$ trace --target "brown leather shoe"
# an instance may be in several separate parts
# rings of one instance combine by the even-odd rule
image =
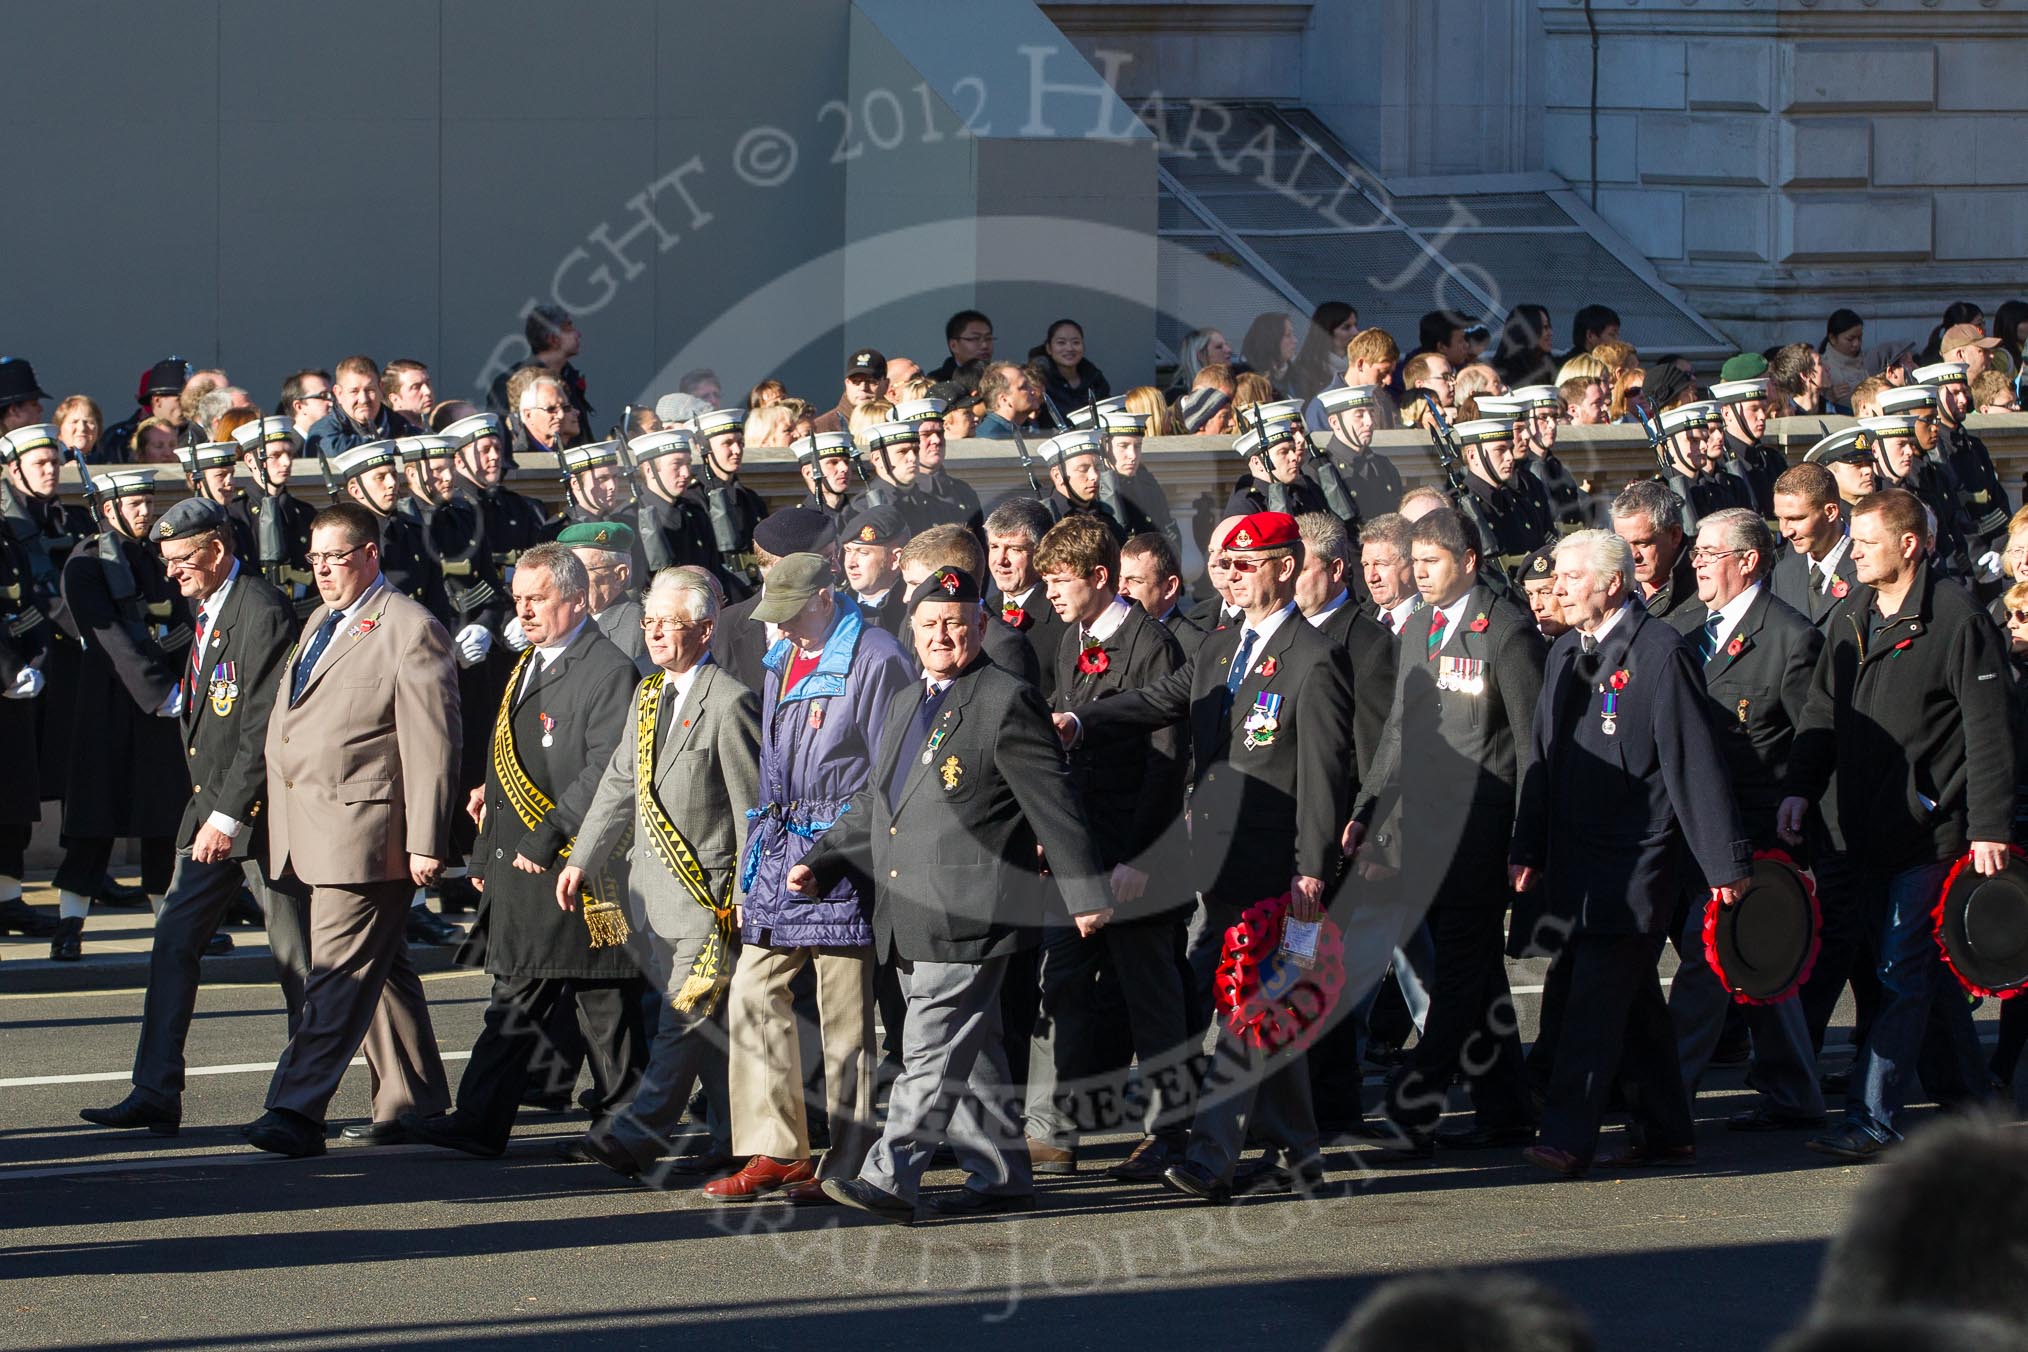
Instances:
[[[1075,1149],[1056,1146],[1032,1138],[1025,1138],[1032,1172],[1036,1174],[1057,1176],[1074,1175],[1077,1171],[1077,1155]]]
[[[740,1171],[706,1184],[701,1191],[707,1200],[717,1203],[748,1203],[792,1185],[811,1181],[816,1174],[811,1160],[779,1161],[767,1156],[754,1156]]]
[[[1580,1177],[1585,1170],[1585,1163],[1569,1152],[1550,1146],[1537,1144],[1521,1152],[1523,1160],[1537,1167],[1566,1178]]]

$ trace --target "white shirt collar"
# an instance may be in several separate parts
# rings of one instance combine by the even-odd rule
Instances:
[[[1601,643],[1632,609],[1632,598],[1630,597],[1618,610],[1607,616],[1594,632],[1593,637]]]
[[[339,612],[340,628],[357,617],[360,612],[386,583],[384,574],[377,579],[348,606]]]
[[[1715,651],[1721,649],[1753,603],[1761,588],[1761,584],[1756,582],[1743,590],[1716,612],[1720,622],[1714,637]]]
[[[1414,611],[1420,599],[1418,595],[1411,594],[1395,605],[1383,609],[1382,613],[1388,617],[1389,627],[1397,633],[1401,632],[1406,621]]]
[[[1315,627],[1320,627],[1341,609],[1350,602],[1349,589],[1342,589],[1335,598],[1325,607],[1314,615],[1307,617],[1310,623]]]
[[[688,696],[705,664],[700,660],[683,673],[666,673],[661,692],[661,699],[669,705],[672,719],[681,713]]]
[[[200,620],[204,630],[208,633],[216,617],[219,613],[240,573],[241,567],[239,560],[235,558],[227,577],[211,595],[199,603]]]
[[[1820,562],[1805,559],[1809,567],[1820,575],[1827,575],[1833,573],[1849,548],[1850,540],[1849,534],[1841,534]]]
[[[855,597],[861,605],[871,608],[877,608],[884,604],[888,598],[893,592],[896,584],[892,583],[887,587],[875,593],[859,592],[855,591]]]
[[[1432,607],[1432,621],[1441,615],[1443,627],[1438,644],[1439,649],[1448,644],[1465,612],[1470,608],[1469,604],[1473,592],[1469,590],[1447,608]]]
[[[1295,603],[1291,601],[1284,607],[1268,616],[1257,625],[1248,620],[1243,627],[1241,643],[1245,642],[1244,634],[1249,631],[1257,635],[1248,654],[1248,659],[1242,670],[1242,677],[1258,662],[1269,641],[1278,630],[1297,610]]]
[[[1126,619],[1132,604],[1122,597],[1116,596],[1113,601],[1089,627],[1083,630],[1083,636],[1101,643],[1109,639]]]
[[[1033,584],[1027,589],[1017,594],[1009,593],[1003,593],[1004,605],[1025,610],[1029,600],[1040,589],[1040,583]]]
[[[566,649],[573,643],[590,620],[588,616],[559,641],[551,644],[538,646],[536,650],[540,658],[541,667],[549,665]]]

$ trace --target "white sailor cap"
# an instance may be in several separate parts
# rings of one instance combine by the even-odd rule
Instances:
[[[1059,468],[1071,459],[1089,455],[1099,455],[1103,449],[1103,435],[1096,431],[1081,428],[1059,434],[1042,443],[1039,452],[1045,464]]]
[[[569,472],[574,474],[605,466],[616,465],[619,460],[619,449],[617,441],[607,440],[566,448],[561,453],[562,463]]]
[[[1150,419],[1148,415],[1134,412],[1123,407],[1115,409],[1101,409],[1099,416],[1099,429],[1110,436],[1121,435],[1144,435]]]
[[[427,434],[396,438],[397,451],[405,461],[412,460],[428,461],[452,458],[459,445],[457,439],[446,434]]]
[[[1701,401],[1677,406],[1662,413],[1658,422],[1664,435],[1673,435],[1687,431],[1704,429],[1710,426],[1718,417],[1718,404],[1712,401]]]
[[[1453,433],[1461,447],[1512,440],[1513,429],[1511,421],[1497,418],[1471,420],[1454,425]]]
[[[1828,465],[1843,462],[1870,462],[1878,444],[1878,434],[1860,423],[1837,430],[1823,437],[1809,448],[1804,458],[1807,463]]]
[[[1563,403],[1560,391],[1555,385],[1541,384],[1521,387],[1511,390],[1507,397],[1519,403],[1526,409],[1547,408],[1560,411]]]
[[[240,452],[250,452],[261,446],[286,441],[294,451],[301,452],[305,441],[288,417],[268,416],[246,423],[235,429],[232,436]]]
[[[1524,416],[1529,411],[1523,402],[1511,396],[1482,395],[1476,398],[1475,407],[1480,418],[1517,420]]]
[[[911,422],[940,421],[947,408],[946,401],[933,398],[903,401],[894,406],[894,418],[899,421]]]
[[[800,463],[813,465],[825,458],[853,458],[856,449],[853,437],[846,432],[824,432],[796,439],[790,448]]]
[[[1748,380],[1722,381],[1713,385],[1711,391],[1714,401],[1721,406],[1729,406],[1764,398],[1767,394],[1767,382],[1765,377]]]
[[[1352,408],[1376,406],[1380,401],[1381,387],[1371,384],[1354,386],[1334,386],[1319,393],[1318,398],[1326,413],[1336,413]]]
[[[27,452],[44,448],[54,449],[59,459],[63,458],[65,449],[59,438],[59,427],[52,423],[36,423],[22,426],[0,437],[0,463],[12,463]]]
[[[920,439],[920,428],[917,422],[892,420],[870,425],[863,434],[867,450],[883,450],[891,446],[917,443]]]
[[[1094,406],[1089,404],[1072,407],[1066,415],[1072,427],[1076,429],[1091,428],[1094,424]],[[1096,402],[1096,413],[1101,419],[1106,412],[1125,409],[1125,396],[1113,396]]]
[[[1947,383],[1962,383],[1968,381],[1969,369],[1965,363],[1951,361],[1941,361],[1913,369],[1912,378],[1921,385],[1938,386]]]
[[[678,452],[694,452],[694,437],[688,430],[677,428],[645,433],[631,437],[627,442],[627,450],[637,465]]]
[[[1916,415],[1906,412],[1869,417],[1860,419],[1858,426],[1877,437],[1909,438],[1915,434],[1917,422]]]
[[[491,413],[478,413],[452,422],[442,429],[442,435],[452,438],[459,449],[486,436],[498,437],[504,443],[507,439],[506,423],[499,415]]]
[[[238,443],[231,441],[197,443],[194,447],[180,444],[174,448],[178,459],[187,473],[193,475],[204,470],[233,465],[237,461],[239,450]]]
[[[378,440],[359,444],[345,450],[331,453],[327,458],[330,471],[341,480],[350,479],[379,466],[396,464],[399,459],[399,450],[394,440]]]
[[[1940,401],[1940,390],[1934,385],[1917,384],[1882,390],[1876,399],[1876,406],[1882,414],[1904,412],[1937,407]]]
[[[1246,410],[1242,420],[1244,429],[1235,440],[1234,450],[1243,459],[1248,459],[1285,442],[1296,441],[1300,449],[1307,449],[1307,434],[1299,414],[1296,418],[1280,417],[1269,417],[1258,423],[1253,416],[1256,412],[1276,405],[1260,405]]]
[[[98,495],[102,499],[116,499],[122,497],[154,494],[156,490],[156,472],[151,468],[108,470],[93,476]]]
[[[742,432],[749,412],[743,408],[719,408],[699,413],[693,420],[693,426],[698,434],[708,437],[729,433]]]

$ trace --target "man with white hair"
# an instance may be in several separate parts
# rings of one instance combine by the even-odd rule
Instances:
[[[570,548],[584,567],[588,578],[588,602],[592,620],[604,635],[634,661],[645,677],[656,668],[648,654],[643,631],[643,605],[631,598],[633,530],[621,522],[575,523],[560,534],[557,542]]]
[[[568,406],[568,392],[560,380],[543,375],[531,381],[521,390],[516,411],[528,443],[526,449],[534,452],[556,454],[562,445],[565,413]]]
[[[1538,1142],[1525,1153],[1530,1163],[1568,1178],[1591,1168],[1609,1091],[1623,1077],[1634,1116],[1628,1148],[1613,1163],[1681,1164],[1695,1157],[1692,1122],[1656,964],[1679,903],[1685,862],[1694,863],[1722,905],[1734,905],[1752,864],[1750,844],[1709,719],[1694,651],[1675,631],[1633,602],[1633,553],[1625,539],[1589,529],[1568,535],[1556,551],[1557,596],[1572,627],[1552,646],[1534,719],[1529,766],[1521,786],[1508,874],[1518,898],[1509,951],[1567,935],[1558,963],[1567,965],[1568,994]]]

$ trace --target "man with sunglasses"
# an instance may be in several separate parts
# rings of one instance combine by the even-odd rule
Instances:
[[[130,1094],[111,1108],[81,1110],[86,1122],[173,1137],[180,1125],[186,1039],[194,1008],[201,956],[245,883],[261,906],[292,1034],[299,1023],[309,965],[307,898],[270,891],[265,870],[265,728],[276,697],[280,670],[297,628],[290,605],[237,556],[226,510],[199,497],[175,505],[149,532],[170,578],[195,612],[195,638],[181,677],[184,699],[179,723],[193,785],[179,825],[175,871],[155,923],[147,987]]]

